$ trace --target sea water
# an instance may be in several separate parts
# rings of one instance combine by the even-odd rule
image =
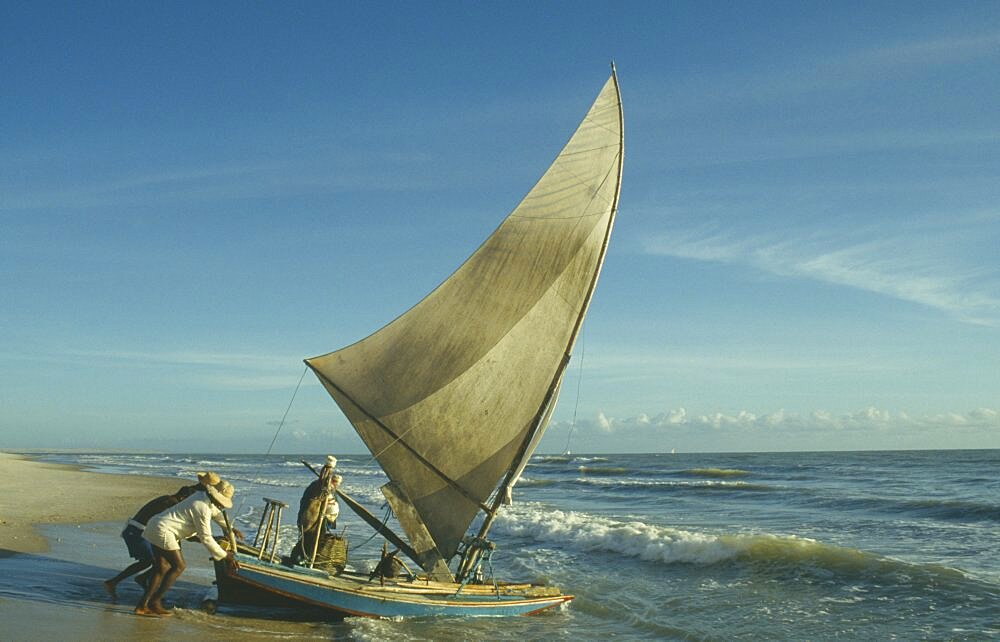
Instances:
[[[637,639],[726,640],[763,639],[975,640],[1000,639],[1000,450],[947,451],[533,456],[514,492],[514,504],[503,509],[489,536],[498,545],[491,562],[498,579],[550,582],[576,597],[566,608],[532,617],[496,620],[351,621],[341,624],[291,623],[280,633],[363,639]],[[288,549],[295,541],[294,519],[301,491],[315,477],[299,460],[321,465],[326,453],[263,456],[190,454],[171,455],[82,453],[45,455],[44,460],[83,465],[107,472],[177,476],[180,485],[202,470],[214,470],[237,487],[233,515],[251,539],[259,521],[264,495],[289,503],[280,547]],[[369,455],[337,455],[344,490],[394,525],[378,487],[388,480]],[[382,540],[344,506],[338,524],[350,540],[352,564],[361,569],[379,556]],[[211,620],[266,634],[255,615],[221,610]],[[108,547],[122,547],[118,540],[106,536]]]

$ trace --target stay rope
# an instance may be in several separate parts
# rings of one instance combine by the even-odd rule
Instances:
[[[572,421],[567,437],[566,444],[564,450],[564,454],[569,454],[570,441],[577,422],[577,419],[583,373],[583,365],[585,354],[585,334],[581,328],[580,337],[580,347],[581,345],[576,396]]]
[[[293,392],[292,396],[269,446],[265,455],[270,455],[277,438],[284,424],[299,389],[308,370],[308,366],[306,366]]]
[[[308,366],[306,366],[303,371],[294,390],[288,405],[280,421],[276,431],[264,456],[269,456],[283,427],[292,405],[306,374],[308,371]],[[239,507],[236,512],[241,514],[246,500],[246,495],[241,493],[242,496]]]

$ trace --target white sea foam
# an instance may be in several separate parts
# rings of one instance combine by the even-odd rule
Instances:
[[[639,521],[623,522],[573,511],[550,510],[528,504],[523,504],[499,515],[498,524],[513,535],[528,536],[538,540],[556,542],[589,551],[609,551],[650,561],[700,563],[713,563],[735,556],[739,551],[721,541],[719,537],[648,524]]]
[[[639,521],[624,522],[574,511],[552,510],[529,504],[523,504],[500,515],[498,522],[508,533],[589,551],[606,551],[650,561],[671,563],[712,564],[746,555],[752,555],[758,549],[771,545],[796,548],[824,546],[810,539],[787,536],[763,535],[711,535],[649,524]]]
[[[500,515],[497,526],[514,535],[529,537],[541,542],[554,543],[571,550],[606,552],[658,563],[708,565],[729,561],[752,564],[795,566],[816,573],[872,576],[878,579],[931,585],[966,580],[966,574],[959,570],[935,564],[914,564],[856,549],[826,544],[809,538],[790,535],[756,534],[729,534],[713,535],[648,524],[640,521],[625,522],[579,512],[552,510],[537,504],[522,504]]]
[[[632,487],[639,488],[712,489],[725,490],[775,490],[775,487],[739,481],[727,481],[705,480],[689,481],[667,480],[629,479],[617,479],[578,477],[573,480],[576,484],[609,488],[619,487],[626,488]]]
[[[385,474],[381,469],[373,468],[347,467],[338,466],[336,472],[346,477],[349,476],[376,476],[386,478]]]
[[[304,486],[297,480],[290,480],[270,478],[255,476],[248,476],[237,474],[230,474],[225,476],[225,479],[231,482],[245,482],[257,485],[280,487],[299,487]]]

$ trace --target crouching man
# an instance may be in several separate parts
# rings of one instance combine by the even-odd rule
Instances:
[[[212,536],[210,521],[221,519],[222,510],[232,507],[233,486],[223,479],[215,485],[196,492],[182,502],[150,519],[142,536],[151,543],[153,552],[153,566],[144,594],[134,610],[137,615],[156,617],[173,615],[172,611],[165,608],[162,601],[164,595],[186,568],[179,542],[195,535],[208,550],[213,560],[229,559],[227,563],[236,564],[233,551],[225,552]]]

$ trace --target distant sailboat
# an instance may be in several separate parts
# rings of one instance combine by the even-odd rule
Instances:
[[[574,134],[539,181],[478,250],[422,301],[375,333],[351,346],[305,361],[349,419],[390,480],[381,488],[408,540],[365,518],[423,570],[422,579],[375,582],[348,572],[329,577],[272,563],[258,550],[241,549],[239,570],[217,564],[221,601],[290,601],[326,608],[338,615],[401,616],[440,614],[507,615],[535,612],[573,599],[551,587],[506,584],[482,580],[482,562],[494,550],[486,536],[540,440],[554,408],[560,387],[604,260],[619,199],[623,146],[622,111],[615,69]],[[475,538],[466,534],[480,512],[484,516]]]

